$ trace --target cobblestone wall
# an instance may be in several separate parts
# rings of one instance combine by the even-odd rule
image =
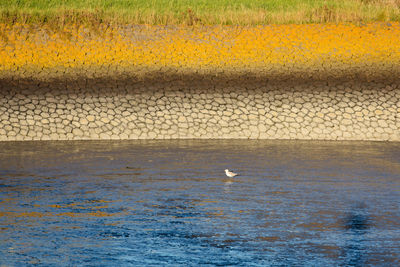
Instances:
[[[353,140],[400,140],[400,23],[378,23],[369,24],[273,25],[247,27],[225,26],[193,26],[99,25],[99,29],[89,29],[81,25],[66,25],[58,32],[42,26],[0,24],[0,140],[126,139],[183,138],[247,138]]]
[[[39,82],[30,80],[0,81],[0,140],[54,140],[99,139],[159,139],[182,138],[240,138],[263,139],[314,139],[337,140],[385,140],[400,141],[400,83],[395,81],[391,82],[343,81],[281,81],[277,82],[248,77],[240,77],[233,79],[198,77],[197,79],[161,80],[143,81],[118,79]]]

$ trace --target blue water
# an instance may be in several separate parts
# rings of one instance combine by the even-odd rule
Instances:
[[[206,141],[182,140],[178,141],[91,141],[57,142],[0,142],[0,265],[15,266],[33,265],[40,266],[205,266],[400,266],[400,143],[370,142],[276,141],[222,140]],[[239,173],[238,178],[227,178],[223,172],[226,168]]]

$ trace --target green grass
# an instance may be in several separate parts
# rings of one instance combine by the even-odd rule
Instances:
[[[88,23],[92,24],[107,23],[154,24],[182,24],[191,25],[196,24],[213,25],[217,24],[242,25],[305,23],[390,21],[400,21],[400,0],[234,0],[110,0],[0,0],[0,22],[11,23],[19,22],[24,23],[56,24],[73,23]]]

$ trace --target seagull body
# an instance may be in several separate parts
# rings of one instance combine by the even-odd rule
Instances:
[[[237,176],[237,173],[232,172],[227,169],[225,169],[225,172],[228,177],[232,177]]]

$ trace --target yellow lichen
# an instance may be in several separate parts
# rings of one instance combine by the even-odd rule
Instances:
[[[95,34],[86,28],[75,26],[66,26],[63,32],[51,32],[40,28],[28,31],[26,25],[0,25],[1,35],[8,38],[0,38],[0,74],[4,72],[17,74],[26,72],[37,73],[68,73],[75,71],[82,74],[82,69],[100,69],[100,72],[107,72],[112,70],[131,71],[175,70],[180,71],[187,70],[192,71],[205,70],[210,72],[255,70],[269,72],[306,71],[311,70],[344,69],[351,67],[384,65],[389,68],[400,65],[400,23],[374,23],[363,26],[349,25],[342,24],[336,25],[282,25],[243,27],[224,26],[206,27],[187,27],[133,26],[105,28]]]

